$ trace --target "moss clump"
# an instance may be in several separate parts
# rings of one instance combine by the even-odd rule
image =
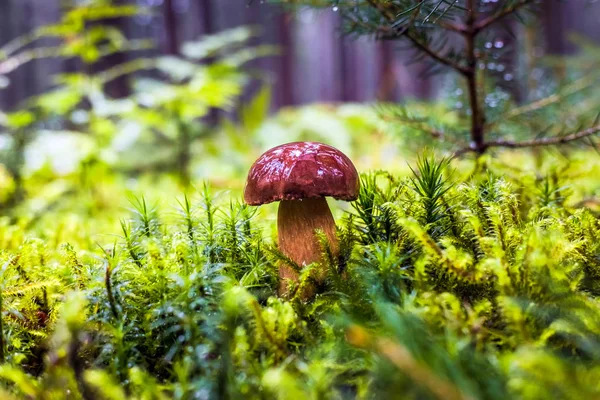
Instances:
[[[568,193],[557,179],[515,180],[485,172],[462,179],[449,173],[450,162],[423,158],[408,178],[380,172],[363,175],[360,196],[348,214],[339,219],[340,258],[333,258],[322,240],[328,278],[318,282],[312,277],[321,266],[308,266],[287,298],[276,298],[278,282],[277,264],[285,260],[264,233],[273,223],[255,214],[256,210],[235,202],[215,201],[206,187],[196,199],[184,197],[176,212],[158,209],[143,199],[134,202],[131,219],[122,221],[121,236],[98,247],[90,239],[54,248],[51,240],[32,239],[22,232],[22,242],[10,241],[0,255],[2,326],[0,383],[6,397],[111,399],[214,398],[401,398],[495,399],[590,398],[600,396],[600,222],[590,209],[567,206]],[[318,294],[304,302],[299,287],[315,284]],[[16,226],[2,225],[2,237],[18,235]]]

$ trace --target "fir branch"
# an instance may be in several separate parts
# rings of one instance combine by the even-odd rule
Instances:
[[[385,5],[384,5],[378,0],[367,0],[368,3],[374,8],[379,11],[380,14],[389,22],[393,22],[395,18],[395,16],[393,12],[387,9]],[[418,7],[415,8],[418,9]]]
[[[478,153],[482,153],[486,150],[485,141],[485,118],[483,109],[481,107],[479,98],[476,67],[477,63],[477,56],[475,51],[476,25],[476,19],[477,17],[474,0],[468,0],[466,9],[467,15],[465,26],[461,30],[464,35],[466,43],[466,48],[467,66],[461,65],[460,63],[445,56],[436,51],[418,37],[415,32],[410,26],[406,28],[401,32],[394,32],[389,38],[404,36],[413,43],[416,48],[427,55],[434,60],[453,69],[465,77],[469,92],[469,98],[471,110],[471,140]],[[388,8],[376,0],[367,0],[370,5],[377,10],[388,23],[394,23],[394,13]],[[414,9],[418,12],[418,7]]]
[[[456,23],[451,23],[443,21],[439,21],[437,20],[433,22],[437,24],[441,27],[446,30],[452,31],[456,33],[463,34],[467,33],[466,27],[462,24]]]
[[[452,68],[458,72],[464,75],[468,73],[468,69],[451,59],[437,52],[426,43],[420,40],[417,36],[411,29],[411,27],[420,9],[421,1],[415,9],[409,25],[400,31],[387,32],[392,35],[383,38],[397,38],[404,36],[408,39],[421,51],[440,63]],[[394,13],[378,1],[376,0],[367,0],[370,5],[377,10],[388,23],[393,24],[395,19]]]
[[[473,29],[473,33],[476,34],[485,29],[489,26],[495,23],[499,20],[517,11],[523,7],[531,4],[536,0],[519,0],[513,4],[482,20],[476,24]]]
[[[514,108],[503,114],[497,120],[486,125],[488,128],[503,120],[510,119],[532,112],[536,111],[561,101],[566,97],[573,95],[589,87],[589,85],[595,81],[597,77],[589,78],[591,77],[583,77],[573,82],[565,89],[561,92],[553,94],[549,96],[519,107]]]
[[[407,124],[407,125],[411,125],[420,130],[429,134],[432,138],[439,139],[445,139],[445,131],[429,126],[426,122],[408,118],[406,119],[397,118],[398,120],[403,122]],[[383,120],[390,120],[389,118]]]
[[[549,146],[569,143],[591,137],[596,134],[600,133],[600,124],[599,124],[587,129],[566,135],[554,137],[523,141],[501,140],[486,142],[485,145],[484,151],[491,147],[510,148],[514,149],[521,148],[525,148]],[[456,158],[470,152],[478,152],[480,151],[473,146],[458,150],[454,153],[453,158]]]
[[[453,31],[457,33],[464,34],[467,32],[466,28],[463,24],[457,23],[451,23],[439,20],[442,18],[450,11],[452,7],[456,7],[461,8],[455,4],[459,1],[458,0],[454,0],[453,3],[449,4],[447,8],[438,16],[434,22],[444,29]]]
[[[441,20],[454,8],[463,8],[457,5],[458,1],[459,0],[455,0],[450,3],[449,0],[440,0],[427,15],[422,22],[428,22],[432,16],[437,13],[441,5],[445,3],[448,6],[440,12],[432,23],[437,25],[443,29],[452,31],[458,33],[462,34],[466,33],[466,28],[463,24]]]
[[[491,141],[486,143],[486,147],[524,148],[531,147],[549,146],[551,145],[564,144],[586,138],[594,135],[600,132],[600,124],[584,130],[573,133],[568,135],[556,137],[539,139],[517,142],[518,141],[503,140]]]
[[[464,66],[432,49],[432,48],[425,43],[418,39],[416,35],[412,31],[407,31],[405,35],[418,49],[440,63],[452,68],[463,75],[471,73],[472,69]]]
[[[442,128],[433,127],[433,121],[426,117],[415,117],[408,115],[408,111],[403,106],[390,106],[392,107],[381,106],[381,109],[378,114],[383,121],[388,122],[396,122],[411,126],[428,134],[435,139],[446,139],[446,131]],[[451,138],[450,142],[454,142]]]

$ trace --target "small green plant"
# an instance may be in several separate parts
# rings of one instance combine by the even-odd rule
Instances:
[[[0,188],[0,206],[14,214],[14,209],[28,199],[28,181],[33,171],[38,173],[38,179],[48,172],[44,163],[50,141],[60,141],[75,149],[69,156],[75,157],[75,162],[64,171],[55,171],[44,178],[51,181],[56,175],[80,174],[78,183],[85,182],[84,188],[94,190],[94,181],[88,178],[104,165],[130,176],[137,176],[144,173],[167,173],[176,175],[184,187],[190,186],[196,156],[204,151],[203,142],[220,129],[204,120],[211,110],[232,111],[251,77],[244,65],[257,58],[275,53],[274,46],[250,46],[249,42],[259,33],[255,29],[242,26],[182,44],[179,56],[135,57],[135,52],[153,47],[150,40],[129,40],[117,27],[103,23],[110,19],[128,17],[150,12],[146,9],[130,5],[112,5],[108,2],[84,2],[66,12],[57,23],[38,28],[31,33],[15,39],[0,48],[0,80],[10,85],[3,75],[34,59],[52,57],[79,60],[85,67],[80,71],[56,76],[53,87],[40,95],[28,99],[13,112],[0,114],[0,134],[8,135],[10,145],[0,153],[1,172],[6,182]],[[111,98],[106,87],[118,78],[131,82],[132,93],[120,99]],[[133,60],[119,64],[106,66],[101,62],[105,56],[123,52],[131,53]],[[35,158],[39,165],[26,165],[26,151],[37,152]],[[45,47],[37,43],[48,38],[58,40],[57,46]],[[63,198],[83,188],[80,184],[64,189]],[[137,73],[153,70],[155,79],[141,78]],[[257,117],[246,111],[246,120]],[[47,129],[49,121],[58,129]],[[60,160],[66,154],[58,154],[53,157]],[[268,99],[268,90],[261,97]]]
[[[75,133],[66,129],[48,130],[43,128],[43,122],[58,117],[63,124],[79,112],[84,112],[82,102],[87,99],[92,102],[102,90],[102,83],[88,75],[87,69],[102,58],[118,52],[136,51],[151,48],[151,42],[147,40],[129,40],[115,27],[93,23],[104,20],[132,16],[145,11],[135,6],[112,5],[108,3],[91,1],[78,6],[66,12],[58,22],[37,28],[31,32],[10,41],[0,48],[0,81],[4,82],[7,88],[11,83],[6,75],[23,65],[33,60],[54,57],[69,59],[77,59],[87,66],[83,72],[64,75],[57,78],[57,87],[41,95],[31,98],[11,112],[0,112],[0,134],[5,134],[10,138],[8,147],[0,155],[0,160],[14,183],[0,204],[0,208],[11,209],[25,199],[26,192],[24,175],[26,150],[39,136],[53,134],[57,136]],[[56,46],[47,46],[39,44],[45,39],[59,40]],[[89,125],[92,130],[95,122],[92,116]],[[104,71],[99,76],[108,73]]]
[[[160,73],[161,79],[141,79],[136,82],[134,94],[126,101],[127,107],[118,107],[119,101],[114,104],[115,116],[119,118],[119,126],[127,128],[120,134],[128,142],[127,136],[139,131],[139,137],[128,145],[127,149],[120,149],[118,153],[132,155],[136,163],[119,162],[126,170],[143,171],[175,172],[184,187],[190,186],[192,176],[193,156],[209,136],[219,130],[202,119],[212,110],[232,111],[250,78],[250,73],[243,68],[246,63],[260,57],[274,53],[275,47],[266,45],[251,47],[248,42],[258,34],[257,29],[241,27],[206,36],[196,41],[184,43],[181,48],[181,56],[165,56],[152,60],[137,61],[131,65],[131,69],[120,68],[109,79],[139,69],[154,69]],[[157,153],[155,157],[148,156]]]
[[[595,146],[594,138],[600,131],[598,120],[598,99],[592,88],[597,86],[600,75],[587,63],[598,56],[597,46],[580,39],[585,55],[568,81],[545,85],[559,87],[555,92],[534,94],[526,104],[518,105],[507,86],[515,77],[516,71],[506,69],[505,62],[507,49],[504,31],[497,26],[512,17],[524,23],[533,23],[545,5],[536,0],[513,0],[496,2],[471,0],[270,0],[274,3],[332,10],[343,17],[345,34],[352,36],[369,36],[378,40],[403,42],[416,51],[410,62],[427,61],[424,76],[448,70],[458,75],[462,82],[456,86],[454,104],[460,104],[459,110],[446,107],[445,113],[456,113],[460,117],[458,122],[450,125],[441,121],[440,112],[416,113],[402,105],[387,104],[380,107],[382,116],[400,129],[411,129],[437,142],[447,142],[455,154],[475,153],[478,157],[493,148],[528,148],[561,145],[577,141]],[[586,99],[586,107],[577,107],[582,98]],[[526,77],[533,71],[524,71]]]

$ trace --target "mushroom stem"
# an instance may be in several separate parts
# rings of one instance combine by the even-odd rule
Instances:
[[[319,229],[324,232],[329,242],[333,254],[337,254],[339,250],[338,240],[336,234],[336,225],[325,198],[310,198],[299,200],[285,200],[280,202],[278,213],[278,242],[280,250],[292,260],[301,267],[317,262],[322,261],[322,250],[314,231]],[[279,270],[280,280],[280,294],[285,294],[287,290],[287,279],[298,281],[298,272],[286,265],[281,265]]]

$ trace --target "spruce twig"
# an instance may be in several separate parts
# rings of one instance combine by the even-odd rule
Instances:
[[[475,25],[474,29],[474,33],[477,33],[485,29],[491,25],[495,23],[501,19],[509,15],[514,13],[520,9],[530,4],[534,3],[535,0],[519,0],[512,5],[507,7],[488,17],[480,21]]]
[[[440,63],[452,68],[463,75],[467,76],[470,72],[469,68],[465,67],[453,60],[446,57],[435,51],[429,46],[421,41],[416,37],[414,33],[408,31],[405,36],[421,51]]]
[[[564,144],[592,137],[600,132],[600,125],[596,125],[589,128],[566,135],[521,141],[501,140],[490,141],[485,143],[485,148],[486,150],[493,147],[509,148],[513,149],[550,146]],[[478,152],[474,147],[466,147],[455,152],[453,157],[456,158],[470,152]]]
[[[409,24],[400,31],[396,31],[389,29],[384,29],[387,34],[381,37],[385,39],[398,38],[404,36],[410,40],[419,50],[440,63],[452,68],[464,75],[468,72],[466,68],[455,61],[441,54],[419,39],[414,32],[410,29],[419,11],[419,7],[415,7],[414,13]],[[368,3],[379,11],[382,16],[388,23],[393,24],[395,19],[394,13],[389,10],[377,0],[368,0]],[[454,27],[450,30],[460,30],[458,27]],[[446,24],[448,27],[450,24]]]
[[[588,76],[575,80],[562,91],[524,105],[519,107],[514,108],[501,115],[497,120],[486,124],[486,128],[489,128],[495,125],[499,122],[508,119],[512,119],[528,113],[534,112],[561,101],[566,97],[573,95],[585,89],[596,80],[597,76],[591,78]]]
[[[487,142],[486,144],[486,148],[493,147],[522,148],[531,147],[536,147],[563,144],[575,141],[592,136],[596,134],[600,133],[600,124],[583,130],[563,136],[538,139],[523,141],[500,140]]]

